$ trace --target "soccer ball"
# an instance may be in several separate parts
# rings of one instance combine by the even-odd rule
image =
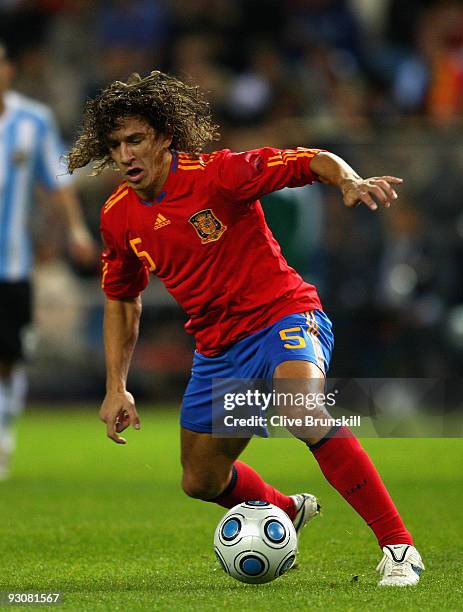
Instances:
[[[214,547],[217,558],[224,571],[239,581],[256,584],[260,584],[272,581],[287,572],[294,563],[297,552],[297,535],[293,524],[287,514],[279,508],[265,501],[245,501],[235,506],[226,513],[217,526],[214,538]]]

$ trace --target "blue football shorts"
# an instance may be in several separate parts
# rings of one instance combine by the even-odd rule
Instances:
[[[181,426],[194,432],[212,433],[213,429],[212,387],[214,379],[261,379],[272,380],[275,369],[282,362],[294,360],[308,361],[318,366],[323,373],[327,375],[334,341],[331,321],[321,309],[307,312],[289,315],[232,345],[226,352],[214,357],[207,357],[195,351],[191,376],[184,395],[180,418]]]

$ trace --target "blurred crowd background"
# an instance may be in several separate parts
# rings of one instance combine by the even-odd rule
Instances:
[[[16,68],[14,88],[53,107],[68,146],[78,131],[84,101],[114,79],[125,79],[133,71],[165,70],[197,83],[207,91],[223,136],[217,146],[241,150],[267,145],[282,147],[304,146],[326,148],[346,158],[363,176],[383,174],[399,175],[406,180],[395,208],[374,214],[365,209],[346,210],[336,190],[322,185],[282,191],[265,198],[266,216],[289,262],[318,287],[326,311],[334,321],[336,343],[331,374],[335,376],[378,377],[460,377],[463,370],[463,48],[463,3],[458,1],[397,0],[0,0],[0,36],[7,44]],[[105,387],[101,336],[103,294],[99,290],[99,265],[84,270],[72,267],[63,248],[62,229],[50,220],[45,201],[32,217],[36,246],[36,326],[31,336],[31,398],[38,400],[100,398]],[[141,335],[132,370],[131,389],[142,399],[176,400],[182,394],[191,363],[193,340],[182,331],[186,318],[154,278],[145,294]],[[98,237],[99,209],[119,179],[114,172],[93,179],[88,168],[77,175],[76,184],[91,229]]]

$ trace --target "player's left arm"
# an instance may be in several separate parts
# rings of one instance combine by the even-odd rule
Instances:
[[[317,175],[311,170],[311,160],[320,153],[320,149],[311,149],[300,147],[293,149],[278,149],[270,147],[263,148],[239,153],[235,153],[228,150],[221,151],[212,164],[213,180],[221,193],[233,201],[240,202],[251,202],[265,195],[287,187],[297,187],[307,185],[317,180]]]
[[[237,154],[224,149],[215,159],[215,181],[218,189],[233,201],[251,202],[269,193],[288,187],[298,187],[318,181],[336,186],[340,189],[346,206],[351,207],[363,203],[373,210],[378,207],[375,199],[382,205],[387,207],[398,197],[392,185],[402,183],[402,179],[391,176],[382,176],[363,179],[341,158],[324,150],[299,147],[295,149],[277,149],[266,147],[259,149]]]
[[[354,169],[341,158],[330,152],[319,152],[311,161],[311,169],[318,177],[321,182],[335,186],[341,191],[344,203],[347,207],[352,208],[362,203],[375,211],[378,207],[378,203],[386,208],[390,206],[393,201],[397,199],[397,194],[393,186],[401,184],[403,179],[393,176],[384,176],[372,177],[364,179],[358,175]]]

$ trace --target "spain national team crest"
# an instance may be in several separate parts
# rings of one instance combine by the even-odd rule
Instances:
[[[195,213],[195,214],[190,217],[189,221],[193,226],[201,239],[201,243],[204,244],[218,240],[227,229],[216,216],[211,209],[205,209]]]

